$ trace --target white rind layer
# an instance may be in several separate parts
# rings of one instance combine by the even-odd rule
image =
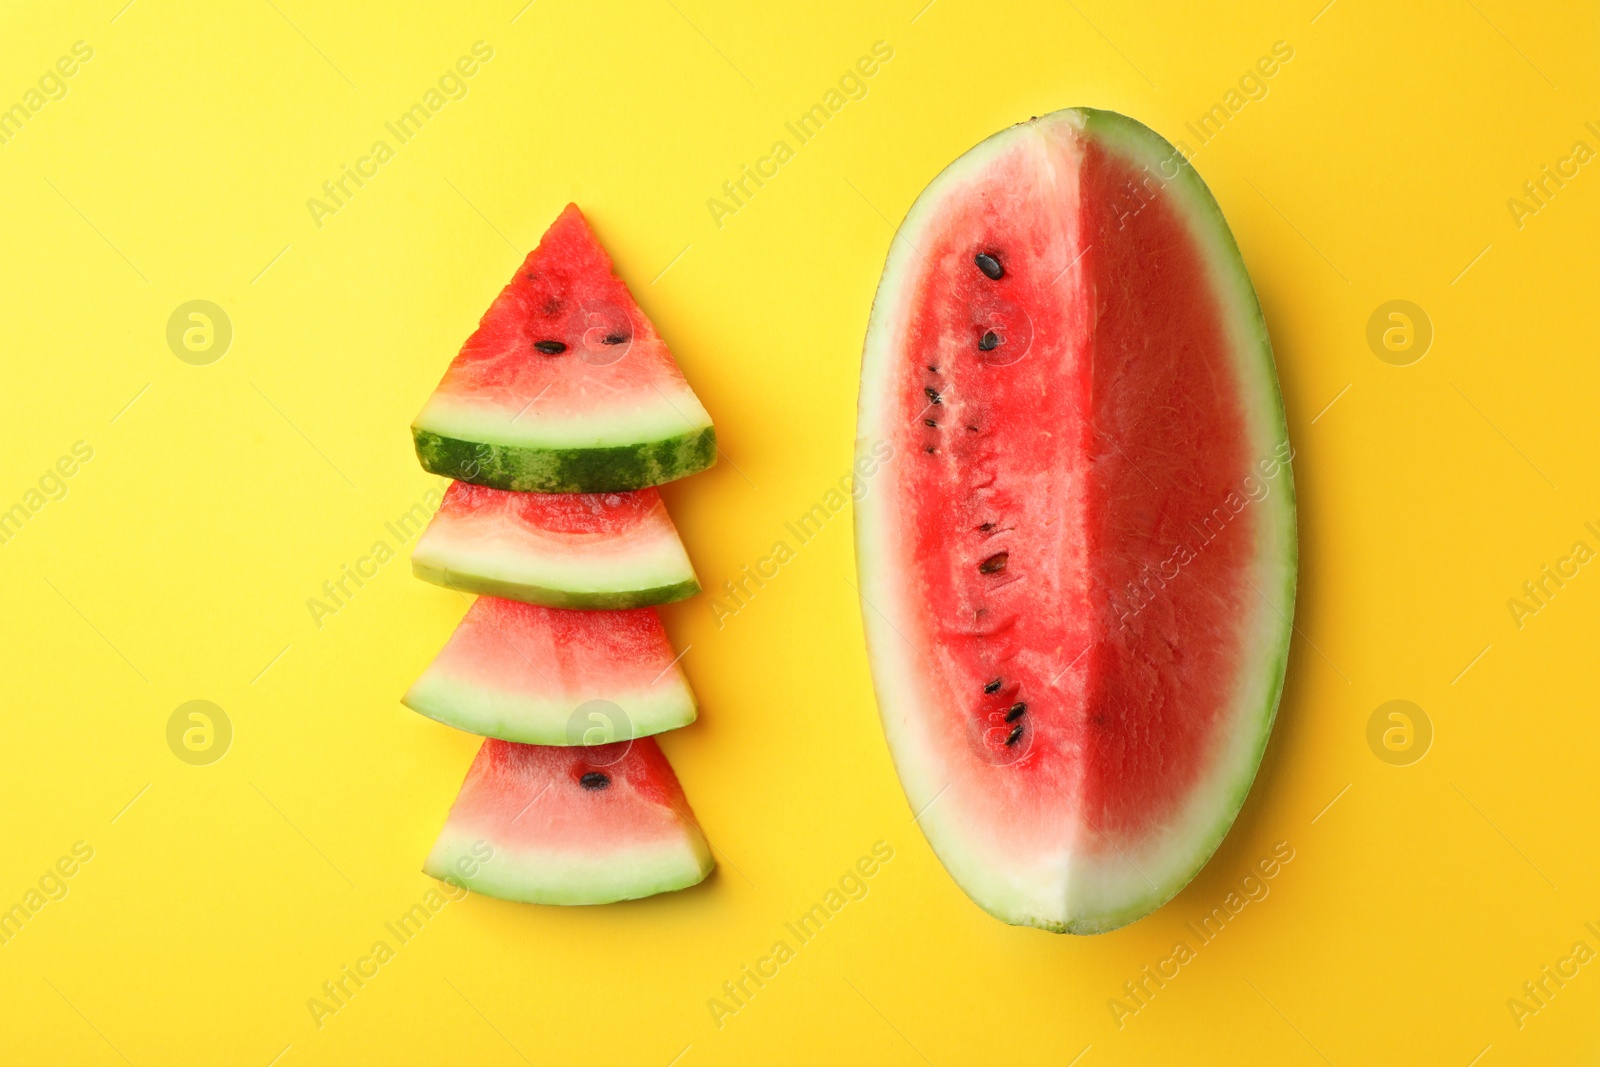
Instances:
[[[552,603],[539,591],[553,591],[581,599],[593,598],[595,607],[636,606],[625,601],[628,595],[643,591],[678,589],[677,595],[639,601],[646,604],[688,595],[698,588],[694,570],[673,525],[647,523],[614,537],[544,533],[511,521],[491,525],[476,517],[463,521],[442,510],[436,514],[413,550],[412,565],[419,576],[431,581],[466,576],[479,580],[475,590],[536,603]],[[607,598],[623,597],[622,601],[607,603]]]
[[[599,686],[588,692],[548,695],[508,691],[456,676],[433,665],[412,685],[401,701],[405,706],[437,721],[467,732],[527,744],[558,746],[608,743],[656,734],[690,724],[696,719],[696,702],[681,670],[674,664],[654,686],[632,690],[609,690]],[[574,712],[589,701],[605,701],[615,705],[626,717],[620,721],[608,713],[603,734],[597,728],[603,725],[584,719],[574,722]]]
[[[1002,853],[951,797],[958,772],[922,726],[923,710],[936,700],[925,682],[927,669],[901,633],[923,608],[907,597],[898,521],[887,492],[868,493],[855,507],[856,540],[864,625],[881,719],[908,800],[934,850],[959,885],[981,907],[1003,921],[1062,932],[1095,933],[1114,929],[1153,911],[1188,883],[1219,846],[1243,804],[1265,748],[1280,697],[1290,640],[1297,562],[1292,474],[1285,463],[1270,494],[1258,504],[1256,559],[1249,579],[1261,595],[1244,624],[1246,657],[1213,760],[1174,817],[1160,831],[1134,843],[1103,843],[1091,827],[1076,828],[1059,850],[1027,858]],[[1179,198],[1210,263],[1234,354],[1253,458],[1281,457],[1287,431],[1271,348],[1255,292],[1231,232],[1208,188],[1175,148],[1147,127],[1115,113],[1075,109],[1053,113],[995,134],[946,167],[913,204],[891,245],[865,341],[857,443],[857,457],[867,457],[875,443],[893,436],[897,339],[905,334],[925,234],[945,203],[959,196],[996,159],[1011,151],[1034,151],[1046,160],[1045,137],[1091,138],[1167,177],[1166,188]]]
[[[485,895],[516,902],[564,905],[606,904],[685,888],[702,882],[715,866],[705,837],[693,824],[683,823],[681,835],[637,846],[610,848],[598,840],[593,849],[582,853],[528,848],[497,843],[491,834],[447,825],[424,864],[423,873]],[[479,859],[484,841],[494,849],[490,860]]]
[[[673,438],[712,426],[709,414],[685,380],[661,382],[656,388],[626,396],[606,396],[603,382],[592,382],[592,389],[601,395],[584,408],[574,404],[560,414],[529,403],[504,404],[488,403],[464,396],[433,394],[414,421],[413,426],[445,437],[517,448],[548,449],[582,449],[626,446]]]

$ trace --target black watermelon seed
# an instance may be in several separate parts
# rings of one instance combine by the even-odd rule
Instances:
[[[991,522],[986,522],[981,524],[978,528],[980,532],[987,532],[991,531],[995,528],[995,524]]]
[[[1021,737],[1024,731],[1023,725],[1019,723],[1010,732],[1005,741],[1005,745],[1008,747],[1014,746]]]
[[[983,273],[991,280],[999,280],[1003,275],[1004,271],[997,258],[988,253],[978,253],[975,257],[974,262]]]
[[[932,454],[936,452],[936,448],[931,446],[925,448],[925,453]]]
[[[931,366],[927,366],[927,371],[934,373],[939,373],[938,368],[930,365]]]
[[[602,344],[613,345],[624,343],[627,339],[626,335],[620,334],[610,334],[603,338]]]
[[[1005,716],[1005,721],[1009,723],[1015,721],[1026,713],[1027,707],[1026,703],[1022,702],[1018,702],[1011,707]]]
[[[970,432],[976,433],[979,432],[978,427],[969,425],[965,428]]]
[[[1004,572],[1008,561],[1008,552],[1001,552],[987,558],[981,562],[978,569],[982,574],[994,574]]]
[[[1000,338],[993,330],[984,332],[978,346],[980,351],[990,351],[997,347],[1000,342]]]
[[[549,355],[555,355],[560,354],[566,351],[568,346],[563,342],[552,340],[542,340],[535,343],[534,347],[542,353]]]
[[[1002,684],[1002,680],[997,677],[984,686],[984,692],[987,694],[992,694],[998,691]]]
[[[936,421],[932,419],[924,419],[924,424],[929,427],[936,428],[938,425]]]
[[[599,790],[607,788],[611,781],[607,774],[599,772],[589,772],[582,775],[579,780],[580,786],[587,790]]]
[[[930,403],[935,404],[942,404],[942,395],[938,392],[930,387],[925,387],[924,393],[929,399]]]

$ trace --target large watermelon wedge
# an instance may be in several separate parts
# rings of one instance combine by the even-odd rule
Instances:
[[[696,703],[660,619],[653,608],[612,611],[576,611],[543,607],[484,595],[474,602],[441,652],[401,699],[406,706],[448,725],[485,736],[538,745],[593,745],[653,734],[687,725],[696,718]]]
[[[715,463],[716,445],[710,419],[663,341],[627,289],[577,206],[569,203],[488,310],[411,426],[418,456],[425,469],[454,479],[506,490],[549,492],[607,492],[642,488],[690,475]]]
[[[451,485],[412,553],[413,573],[421,579],[463,591],[492,595],[553,607],[580,609],[623,609],[669,602],[693,595],[701,589],[676,530],[656,489],[604,494],[548,494],[509,492],[458,482]]]
[[[445,825],[423,868],[426,874],[490,896],[515,901],[552,904],[602,904],[684,888],[701,882],[715,866],[710,850],[670,765],[652,737],[608,745],[572,748],[530,746],[489,738],[476,756]]]
[[[869,655],[883,724],[907,796],[930,843],[955,880],[984,909],[1006,922],[1079,933],[1107,931],[1145,915],[1182,889],[1220,844],[1250,788],[1276,713],[1289,645],[1296,573],[1295,511],[1285,421],[1264,320],[1239,251],[1212,194],[1175,148],[1145,126],[1115,113],[1083,109],[1057,112],[997,133],[942,172],[912,206],[890,251],[865,342],[857,450],[892,444],[894,458],[856,509],[858,561]]]

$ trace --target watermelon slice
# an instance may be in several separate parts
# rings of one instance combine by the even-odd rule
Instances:
[[[696,703],[657,613],[651,607],[619,611],[571,611],[485,596],[475,601],[442,651],[402,699],[406,706],[440,722],[477,734],[535,745],[588,745],[630,739],[684,726],[696,719]]]
[[[440,836],[423,867],[425,874],[487,895],[513,901],[553,904],[601,904],[685,888],[703,880],[715,866],[710,850],[670,765],[652,737],[587,748],[529,746],[489,738],[479,750]]]
[[[469,592],[488,594],[553,607],[584,609],[633,608],[679,600],[695,594],[701,588],[674,526],[656,489],[604,494],[544,494],[511,492],[458,482],[452,484],[412,553],[413,573],[427,581]]]
[[[1250,788],[1276,713],[1290,641],[1297,557],[1290,449],[1268,336],[1246,268],[1214,197],[1177,150],[1145,126],[1115,113],[1083,109],[1057,112],[997,133],[941,173],[912,206],[890,251],[865,342],[857,450],[891,445],[893,458],[856,511],[858,562],[869,655],[886,737],[913,811],[943,865],[980,906],[1006,922],[1085,934],[1113,929],[1152,911],[1185,885],[1219,846]]]
[[[506,490],[549,492],[609,492],[637,489],[680,478],[713,465],[717,454],[711,420],[649,319],[637,305],[577,206],[569,204],[487,311],[411,427],[422,467],[450,478]]]

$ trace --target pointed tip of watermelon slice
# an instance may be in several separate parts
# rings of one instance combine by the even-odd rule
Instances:
[[[622,281],[580,208],[573,202],[565,207],[484,315],[412,425],[414,443],[421,466],[433,473],[499,489],[540,492],[615,492],[641,488],[681,478],[712,466],[718,456],[712,422],[663,340]]]
[[[571,226],[579,223],[597,247],[604,253],[604,249],[595,237],[585,214],[577,203],[569,201],[558,215],[550,230],[555,231],[560,227]]]
[[[610,255],[598,238],[587,216],[576,202],[568,202],[543,234],[538,244],[524,259],[522,273],[536,272],[541,268],[558,262],[570,272],[599,273],[611,273],[614,268]]]
[[[704,880],[716,866],[711,851],[668,761],[652,738],[580,749],[528,746],[492,739],[485,742],[474,761],[439,838],[424,865],[424,874],[475,892],[515,902],[574,905],[612,903],[687,888]]]

